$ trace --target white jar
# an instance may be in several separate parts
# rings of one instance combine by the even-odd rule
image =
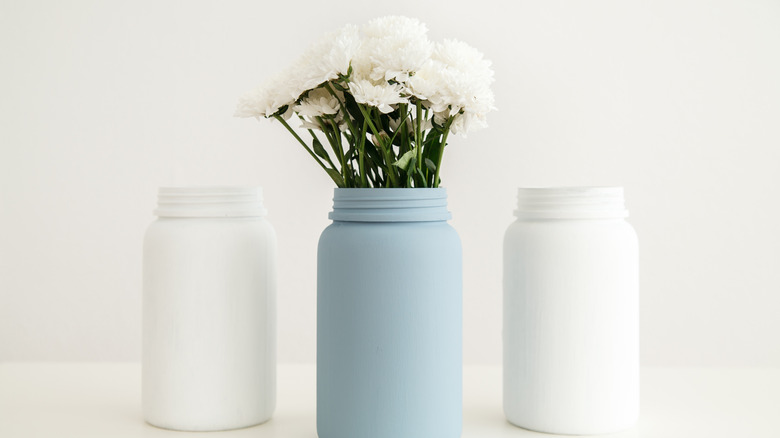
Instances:
[[[636,422],[639,412],[639,342],[638,249],[635,231],[624,219],[628,214],[624,207],[623,189],[618,187],[586,188],[553,188],[519,189],[517,219],[507,230],[504,242],[504,412],[510,422],[523,428],[549,433],[582,435],[609,433],[629,428]]]
[[[266,220],[260,189],[235,187],[159,188],[157,218],[147,229],[144,244],[143,282],[143,411],[145,420],[152,425],[169,429],[193,431],[227,430],[259,424],[271,418],[275,405],[275,321],[276,239],[274,230]]]

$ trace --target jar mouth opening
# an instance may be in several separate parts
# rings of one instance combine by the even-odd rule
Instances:
[[[333,211],[329,213],[329,218],[335,221],[364,222],[406,222],[445,221],[451,219],[451,215],[447,208],[447,198],[446,189],[442,188],[335,188],[333,200]]]
[[[519,188],[517,196],[517,210],[515,210],[515,216],[521,219],[616,219],[628,217],[628,212],[624,204],[624,192],[623,187],[613,186],[584,186],[582,187],[553,187]]]
[[[265,216],[267,212],[263,205],[262,189],[258,187],[246,186],[184,186],[180,187],[159,187],[158,192],[158,207],[153,213],[159,217],[200,218],[261,217]]]
[[[261,188],[257,186],[233,186],[223,185],[209,186],[205,185],[201,186],[196,185],[192,186],[162,186],[158,188],[158,194],[174,194],[186,196],[190,195],[194,196],[208,194],[216,194],[214,195],[224,194],[231,195],[229,194],[247,193],[254,194],[261,190]]]

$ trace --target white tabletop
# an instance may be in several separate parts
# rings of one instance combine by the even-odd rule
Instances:
[[[56,364],[0,363],[0,437],[99,437],[103,438],[184,436],[188,433],[163,430],[149,425],[142,420],[140,402],[140,365],[120,363]],[[682,369],[646,368],[642,371],[642,412],[638,425],[633,429],[609,437],[709,438],[728,437],[780,437],[780,369]],[[280,365],[278,371],[278,400],[275,416],[265,424],[240,430],[199,434],[207,437],[316,438],[315,415],[315,369],[313,365]],[[464,370],[464,419],[463,438],[552,437],[514,427],[504,420],[501,405],[501,368],[467,366]]]

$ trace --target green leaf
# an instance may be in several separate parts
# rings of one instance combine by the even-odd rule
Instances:
[[[364,118],[362,113],[358,105],[353,96],[349,93],[344,93],[344,104],[349,114],[354,121],[355,126],[362,126]]]
[[[374,144],[370,141],[366,141],[364,147],[364,151],[367,157],[376,164],[380,164],[384,162],[384,161],[380,153]]]
[[[414,171],[416,168],[417,159],[415,155],[410,161],[406,170],[406,187],[412,187],[412,181],[414,173]]]
[[[333,180],[337,185],[339,187],[343,187],[345,186],[343,177],[340,172],[334,169],[325,169],[328,174]]]
[[[435,129],[431,129],[424,140],[423,154],[424,158],[432,159],[432,161],[438,159],[441,137],[439,130]]]
[[[389,132],[391,132],[390,125],[389,127],[390,115],[388,114],[380,114],[379,119],[379,126],[375,126],[382,131]]]
[[[352,134],[350,130],[345,130],[347,131],[343,131],[342,133],[345,137],[350,145],[353,146],[356,144],[355,140],[355,136]]]
[[[313,152],[320,157],[329,161],[330,160],[329,156],[327,152],[318,138],[314,137],[313,138],[312,142],[313,148]]]
[[[274,117],[278,116],[282,116],[288,111],[289,107],[289,105],[283,105],[283,106],[279,108],[276,112],[269,116],[266,116],[266,118]]]
[[[400,157],[393,165],[406,171],[410,166],[410,165],[414,159],[415,164],[416,162],[415,154],[414,150],[409,150]]]
[[[352,160],[353,158],[357,158],[357,152],[356,148],[352,147],[351,147],[345,152],[344,157],[345,155],[345,160],[348,161]]]
[[[344,92],[348,91],[348,87],[346,87],[342,86],[339,82],[333,81],[331,83],[334,89],[338,90],[339,91]]]
[[[424,161],[424,162],[426,166],[430,171],[435,172],[436,168],[436,164],[429,158],[425,158]]]
[[[416,171],[417,174],[425,184],[424,185],[424,186],[427,185],[426,177],[425,176],[420,168],[417,168]]]

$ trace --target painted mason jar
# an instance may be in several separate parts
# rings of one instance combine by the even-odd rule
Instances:
[[[330,218],[334,222],[322,232],[318,247],[317,392],[317,428],[319,438],[459,438],[462,426],[462,298],[461,245],[457,233],[449,224],[445,189],[351,189],[335,189],[334,206]]]
[[[157,219],[147,229],[144,244],[143,282],[143,411],[145,420],[155,426],[176,430],[199,431],[235,429],[262,423],[270,418],[275,408],[276,364],[275,339],[276,237],[273,229],[266,219],[260,189],[251,187],[184,187],[159,189]]]
[[[637,237],[632,227],[625,220],[628,214],[624,206],[623,189],[619,187],[556,188],[518,189],[517,220],[506,231],[504,243],[504,301],[503,305],[504,379],[504,411],[509,422],[521,427],[542,432],[580,435],[609,433],[629,428],[637,421],[639,410],[639,314]]]

